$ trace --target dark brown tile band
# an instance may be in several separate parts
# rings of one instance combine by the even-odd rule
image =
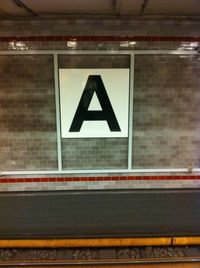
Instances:
[[[99,42],[102,41],[106,42],[113,41],[171,41],[176,42],[180,41],[191,42],[199,42],[200,40],[200,36],[148,36],[72,36],[68,35],[70,36],[1,36],[0,38],[0,42],[22,41],[26,42],[31,41],[83,41],[95,41]]]

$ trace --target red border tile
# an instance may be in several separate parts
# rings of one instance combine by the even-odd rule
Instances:
[[[77,182],[106,181],[110,181],[137,180],[200,180],[200,175],[171,175],[173,176],[167,175],[168,176],[163,175],[159,176],[152,175],[139,176],[132,175],[128,176],[103,176],[93,177],[95,176],[89,177],[52,177],[32,178],[0,178],[0,184],[5,183],[24,183],[41,182],[45,183],[56,182]]]
[[[8,179],[2,179],[1,178],[0,183],[8,183]]]
[[[181,41],[190,42],[195,42],[193,41],[199,42],[200,40],[200,36],[195,37],[193,36],[113,36],[82,36],[73,36],[69,35],[57,36],[54,35],[50,36],[0,36],[0,42],[22,41],[52,41],[70,41],[74,40],[79,41],[95,41],[99,42],[102,41],[106,42],[117,41],[153,41],[157,42],[164,41],[170,41],[177,42]]]

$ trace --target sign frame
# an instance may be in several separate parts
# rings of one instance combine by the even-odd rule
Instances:
[[[62,138],[124,138],[128,138],[128,118],[129,110],[130,68],[103,68],[99,69],[85,68],[59,68],[59,79],[61,122],[61,134]],[[75,127],[78,123],[78,128]]]

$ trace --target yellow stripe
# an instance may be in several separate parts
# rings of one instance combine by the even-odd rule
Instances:
[[[199,245],[200,243],[200,237],[174,237],[173,240],[173,245]]]
[[[0,248],[23,247],[36,247],[40,248],[47,247],[52,247],[56,248],[63,247],[109,247],[132,246],[158,246],[181,245],[196,245],[200,244],[200,237],[160,237],[158,238],[110,238],[88,239],[51,239],[43,240],[45,239],[24,240],[18,239],[20,240],[0,240]]]

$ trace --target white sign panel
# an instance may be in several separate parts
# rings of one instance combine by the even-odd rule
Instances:
[[[129,69],[59,69],[60,94],[61,114],[61,126],[62,138],[73,138],[106,137],[128,137],[128,129],[129,83]]]

